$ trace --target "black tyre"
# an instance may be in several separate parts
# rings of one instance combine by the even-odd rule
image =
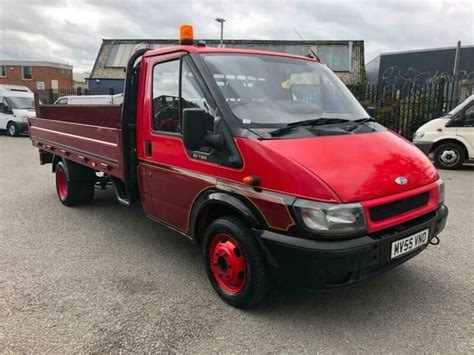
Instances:
[[[14,137],[18,136],[20,132],[19,131],[18,125],[14,122],[9,122],[7,126],[7,131],[10,136]]]
[[[434,152],[434,160],[436,168],[445,169],[451,169],[449,170],[459,169],[462,165],[465,159],[464,152],[462,148],[459,144],[453,143],[445,143],[436,148]]]
[[[203,251],[205,267],[211,284],[222,299],[230,305],[241,308],[249,307],[258,303],[266,296],[270,287],[270,273],[269,268],[256,239],[248,225],[240,218],[233,216],[229,216],[218,219],[211,224],[206,231],[203,243]]]
[[[95,181],[70,181],[66,170],[62,161],[56,165],[55,175],[56,177],[56,188],[59,199],[63,205],[68,206],[72,206],[76,205],[80,203],[84,203],[92,201],[94,197],[95,185]]]

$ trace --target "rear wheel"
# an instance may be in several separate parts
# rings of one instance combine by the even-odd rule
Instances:
[[[464,161],[464,152],[462,148],[459,144],[453,143],[445,143],[436,148],[434,152],[434,160],[436,167],[443,169],[452,169],[450,170],[458,169],[461,167]]]
[[[223,300],[233,306],[242,308],[254,305],[261,301],[268,292],[270,285],[270,275],[267,263],[251,230],[244,221],[237,217],[231,216],[218,219],[209,226],[204,237],[203,248],[205,267],[212,286]]]
[[[15,137],[19,135],[19,130],[18,125],[14,122],[9,122],[7,127],[7,131],[10,136]]]
[[[63,162],[61,160],[56,166],[55,174],[56,178],[56,188],[59,199],[61,203],[67,206],[73,206],[78,204],[92,201],[94,197],[95,185],[95,181],[71,181],[68,175]]]

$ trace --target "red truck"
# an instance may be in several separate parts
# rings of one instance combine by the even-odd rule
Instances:
[[[126,71],[123,106],[67,106],[37,105],[37,117],[29,119],[32,144],[39,149],[41,164],[51,163],[59,199],[66,207],[93,200],[96,184],[114,186],[118,200],[125,205],[140,201],[146,214],[201,245],[205,267],[212,286],[225,301],[236,307],[252,306],[262,300],[276,277],[310,289],[327,289],[350,285],[399,265],[421,252],[429,244],[437,244],[448,214],[444,201],[444,184],[429,159],[410,142],[379,124],[372,119],[333,72],[317,59],[280,53],[238,49],[208,48],[200,42],[194,46],[190,27],[183,27],[180,45],[156,50],[137,50],[130,58]]]

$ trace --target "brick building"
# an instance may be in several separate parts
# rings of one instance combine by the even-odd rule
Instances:
[[[55,90],[69,90],[73,88],[73,66],[71,65],[49,62],[33,61],[0,60],[0,84],[21,85],[28,86],[33,92],[52,89]]]

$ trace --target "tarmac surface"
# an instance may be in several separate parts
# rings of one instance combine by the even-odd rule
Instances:
[[[287,288],[275,288],[264,303],[257,308],[242,311],[228,306],[217,297],[207,279],[202,262],[200,249],[180,235],[146,218],[139,205],[128,209],[117,202],[112,190],[98,191],[93,204],[70,208],[62,206],[57,198],[50,165],[40,166],[37,152],[26,137],[12,138],[0,135],[0,352],[130,352],[161,351],[193,353],[226,352],[304,352],[324,354],[335,353],[469,353],[474,351],[473,317],[474,313],[474,166],[467,166],[461,171],[440,171],[446,183],[447,204],[450,210],[447,227],[440,237],[440,246],[432,246],[400,267],[360,285],[328,293],[308,293]]]

